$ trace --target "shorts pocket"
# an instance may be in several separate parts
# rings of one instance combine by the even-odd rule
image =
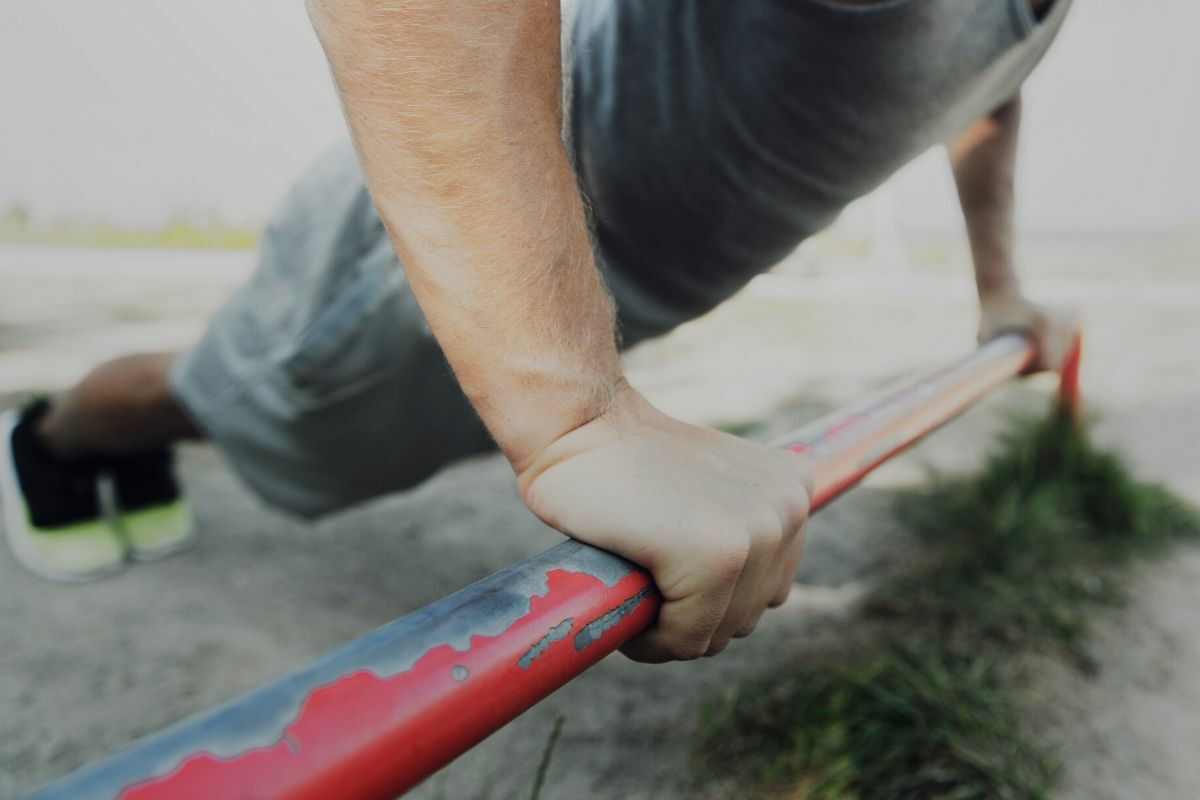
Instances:
[[[862,14],[868,14],[879,11],[885,11],[892,8],[908,5],[912,0],[868,0],[864,2],[849,2],[845,0],[805,0],[803,1],[814,5],[828,8],[833,11],[851,15]]]
[[[841,0],[800,0],[799,7],[831,22],[842,24],[853,24],[857,23],[872,24],[893,18],[922,0],[876,0],[854,3]]]
[[[404,284],[398,277],[367,271],[348,284],[300,336],[291,350],[278,364],[278,373],[286,402],[300,412],[329,405],[356,394],[386,378],[395,363],[397,338],[401,327],[397,297]]]

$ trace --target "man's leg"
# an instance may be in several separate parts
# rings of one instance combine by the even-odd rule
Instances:
[[[323,156],[293,189],[265,231],[256,273],[224,305],[196,345],[169,365],[171,394],[247,485],[271,505],[301,517],[323,516],[375,497],[415,486],[448,463],[493,447],[486,430],[463,395],[412,294],[366,188],[353,150],[348,142]]]
[[[3,496],[6,533],[14,556],[30,570],[47,577],[68,580],[86,580],[119,569],[128,558],[155,559],[178,549],[191,539],[192,519],[174,476],[170,443],[200,435],[167,389],[167,371],[174,357],[168,354],[130,356],[103,364],[55,402],[38,401],[20,412],[10,411],[3,415],[4,450],[0,463],[0,492]]]
[[[173,353],[127,355],[102,364],[91,371],[80,383],[56,400],[41,420],[36,431],[53,454],[65,460],[102,456],[125,456],[159,448],[181,440],[202,438],[202,434],[185,413],[170,391],[167,378],[170,367],[176,357]]]
[[[29,469],[10,469],[4,504],[10,531],[27,534],[12,546],[27,567],[62,578],[64,570],[39,569],[29,543],[56,545],[64,543],[61,494],[48,493],[49,526],[30,525],[20,472],[45,476],[43,483],[62,489],[79,486],[85,495],[69,522],[100,521],[95,463],[139,464],[142,480],[118,480],[118,495],[142,495],[141,488],[171,487],[169,442],[201,435],[220,449],[230,465],[260,496],[277,507],[305,517],[327,514],[367,499],[414,486],[446,464],[493,447],[487,431],[463,395],[413,297],[364,184],[352,149],[346,144],[323,157],[295,187],[264,233],[258,269],[215,316],[201,340],[185,354],[132,356],[102,365],[56,403],[7,416],[10,448]],[[124,526],[126,533],[154,529],[164,515],[147,512]],[[103,572],[89,567],[77,579]]]

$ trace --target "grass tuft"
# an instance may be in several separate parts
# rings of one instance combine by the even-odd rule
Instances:
[[[555,748],[565,722],[565,715],[559,715],[556,719],[551,730],[535,775],[535,779],[531,791],[530,800],[540,800]]]
[[[802,672],[749,683],[705,709],[698,743],[708,774],[737,774],[755,784],[757,791],[740,796],[771,795],[822,800],[849,798],[1043,798],[1052,780],[1055,766],[1022,735],[1020,722],[994,660],[986,657],[958,658],[926,644],[913,647],[898,646],[811,672]]]
[[[929,558],[875,590],[865,606],[865,613],[886,622],[886,634],[869,648],[752,681],[704,706],[696,739],[696,765],[701,781],[733,775],[740,796],[770,796],[824,800],[889,800],[1047,797],[1058,768],[1028,732],[1013,683],[1020,655],[1049,648],[1068,653],[1080,667],[1091,667],[1084,650],[1090,611],[1124,601],[1121,567],[1137,557],[1159,553],[1173,541],[1200,539],[1200,515],[1159,486],[1136,481],[1119,458],[1096,447],[1084,430],[1055,417],[1016,420],[976,477],[936,481],[931,489],[907,497],[900,505],[902,517],[928,549]]]
[[[1087,660],[1084,648],[1088,614],[1096,606],[1118,606],[1124,599],[1120,569],[1134,557],[1151,555],[1180,539],[1200,539],[1200,516],[1160,486],[1137,481],[1118,457],[1095,446],[1084,428],[1069,425],[1056,416],[1015,419],[977,477],[937,481],[931,490],[908,496],[899,504],[902,517],[934,555],[925,563],[878,594],[868,606],[871,611],[920,621],[951,649],[973,652],[982,644],[1029,648],[1049,645],[1065,649],[1083,665]]]
[[[233,250],[252,249],[258,245],[258,232],[250,227],[226,224],[216,219],[199,221],[178,217],[163,225],[151,227],[120,227],[100,222],[60,221],[44,226],[33,225],[24,209],[17,207],[0,216],[0,244],[134,248],[143,247],[181,249],[212,249]]]

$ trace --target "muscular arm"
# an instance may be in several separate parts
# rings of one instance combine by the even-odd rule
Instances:
[[[1021,102],[1018,96],[965,131],[949,145],[949,153],[970,244],[981,311],[980,340],[986,340],[1006,330],[1025,330],[1039,342],[1039,367],[1057,369],[1066,357],[1077,328],[1073,315],[1052,312],[1027,300],[1022,291],[1015,265],[1014,239],[1015,171],[1021,116]]]
[[[595,269],[578,191],[560,137],[559,3],[553,0],[308,0],[310,16],[328,57],[369,186],[415,295],[464,390],[512,464],[526,505],[544,521],[576,538],[617,553],[651,570],[664,601],[656,625],[625,649],[632,657],[653,661],[716,654],[734,637],[750,633],[765,608],[785,598],[801,553],[808,478],[798,457],[674,420],[658,411],[623,381],[614,340],[613,312]]]
[[[559,3],[534,0],[476,0],[472,2],[308,0],[310,15],[327,55],[372,195],[421,307],[469,399],[517,470],[554,439],[605,412],[621,380],[611,306],[595,268],[580,196],[561,139]]]

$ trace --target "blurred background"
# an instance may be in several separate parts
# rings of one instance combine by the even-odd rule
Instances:
[[[129,352],[187,347],[225,296],[253,269],[257,234],[286,190],[321,150],[346,136],[326,67],[299,0],[86,3],[79,0],[0,1],[0,407],[70,384],[101,359]],[[184,475],[199,515],[203,540],[194,552],[87,587],[60,588],[25,575],[0,551],[0,796],[11,796],[254,684],[557,541],[520,507],[504,463],[489,457],[450,470],[417,491],[311,526],[273,514],[242,488],[210,449],[195,446],[184,452]],[[1089,334],[1084,385],[1102,440],[1126,454],[1140,473],[1200,502],[1200,374],[1195,370],[1200,296],[1200,46],[1200,6],[1188,0],[1078,0],[1059,40],[1027,86],[1018,191],[1023,273],[1035,298],[1080,308]],[[943,153],[924,155],[723,308],[628,356],[631,379],[668,411],[697,422],[766,437],[918,368],[941,364],[972,347],[976,312],[963,226]],[[420,797],[525,797],[548,729],[560,714],[567,719],[545,797],[683,797],[676,777],[687,770],[686,734],[704,694],[758,668],[803,656],[806,640],[839,636],[857,596],[910,545],[891,521],[891,494],[924,480],[928,466],[951,471],[976,465],[1003,409],[1044,398],[1054,381],[1040,378],[990,401],[879,474],[814,524],[797,595],[754,637],[716,661],[647,671],[612,658],[421,788]],[[1086,682],[1048,665],[1033,690],[1053,712],[1044,726],[1066,765],[1063,798],[1200,797],[1200,626],[1200,553],[1186,550],[1134,577],[1131,607],[1100,630],[1094,648],[1102,670]]]
[[[0,209],[25,209],[33,226],[94,221],[125,227],[163,225],[176,218],[256,227],[264,220],[289,184],[322,148],[343,137],[343,125],[323,59],[299,1],[265,0],[251,4],[226,0],[166,4],[145,0],[100,5],[63,0],[20,3],[9,0],[0,8],[4,47],[0,51],[0,93],[5,98],[3,146],[0,150]],[[1200,125],[1200,53],[1191,34],[1200,26],[1200,8],[1186,0],[1159,0],[1141,5],[1134,14],[1122,0],[1083,1],[1028,91],[1028,144],[1023,155],[1021,220],[1024,230],[1039,233],[1158,233],[1200,223],[1200,196],[1181,177],[1200,171],[1195,134]],[[952,198],[940,159],[928,159],[904,172],[893,187],[890,213],[905,230],[958,231]]]

